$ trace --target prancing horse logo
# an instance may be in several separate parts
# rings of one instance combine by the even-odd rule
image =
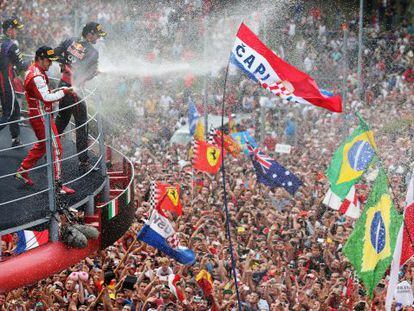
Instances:
[[[219,160],[220,156],[220,149],[219,149],[215,147],[207,147],[207,160],[210,166],[215,166]]]
[[[170,200],[173,204],[175,206],[179,205],[178,204],[179,198],[177,190],[175,187],[168,187],[167,190],[167,194]]]

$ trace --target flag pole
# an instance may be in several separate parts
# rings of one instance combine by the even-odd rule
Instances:
[[[194,192],[194,169],[192,165],[191,174],[191,205],[190,203],[191,208],[193,208]]]
[[[265,135],[266,129],[266,108],[265,106],[260,104],[260,99],[259,101],[259,106],[260,114],[258,118],[259,122],[259,128],[260,142],[264,142]],[[266,28],[267,22],[266,18],[266,14],[267,13],[263,14],[263,42],[266,43],[267,39],[267,33]]]
[[[223,90],[222,106],[221,123],[221,145],[222,163],[221,167],[222,177],[223,195],[223,199],[224,207],[226,215],[226,231],[229,242],[230,253],[232,270],[235,286],[236,295],[238,304],[238,310],[242,311],[241,301],[240,296],[237,279],[236,262],[234,256],[233,245],[231,236],[230,223],[230,214],[228,208],[227,196],[226,187],[226,179],[224,155],[224,125],[225,103],[226,87],[227,81],[230,62],[230,56],[229,58],[225,73],[224,85]]]
[[[207,71],[204,76],[203,83],[203,99],[204,119],[205,139],[207,142],[208,138],[208,75],[208,71]],[[207,43],[208,39],[207,38],[209,21],[208,20],[208,16],[210,16],[206,14],[204,18],[204,33],[203,54],[203,60],[206,64],[207,62]]]
[[[360,0],[359,22],[359,26],[358,55],[357,77],[358,83],[358,92],[360,101],[362,101],[363,92],[362,77],[362,58],[363,38],[363,24],[364,4],[364,0]]]
[[[342,83],[341,88],[343,107],[343,114],[342,116],[343,120],[342,131],[342,135],[346,137],[348,129],[346,124],[347,120],[347,83],[348,63],[347,54],[348,28],[348,24],[346,21],[346,23],[342,25],[343,32],[342,57],[343,57],[342,62]]]

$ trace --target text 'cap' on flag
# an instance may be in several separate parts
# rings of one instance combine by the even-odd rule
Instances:
[[[264,44],[259,39],[246,25],[242,23],[237,33],[236,40],[231,53],[230,62],[247,74],[249,78],[261,84],[266,89],[286,100],[297,103],[309,104],[324,108],[334,112],[342,112],[342,104],[340,96],[331,94],[320,90],[315,82],[310,76],[284,61],[280,58]]]

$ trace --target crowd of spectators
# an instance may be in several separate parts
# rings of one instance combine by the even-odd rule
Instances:
[[[259,138],[265,150],[298,176],[304,184],[293,197],[282,189],[271,190],[257,182],[249,159],[242,154],[237,158],[226,158],[226,166],[231,227],[242,310],[383,310],[387,279],[380,282],[371,301],[341,251],[353,228],[354,221],[324,206],[321,202],[329,187],[324,172],[341,140],[357,123],[349,112],[358,110],[372,127],[383,163],[388,173],[396,207],[401,211],[404,206],[407,176],[413,169],[414,104],[413,81],[413,34],[411,25],[404,24],[388,33],[373,26],[366,29],[363,64],[364,89],[363,100],[359,99],[355,67],[357,50],[355,29],[350,28],[348,50],[349,64],[345,105],[348,115],[331,114],[318,109],[285,103],[266,93],[239,73],[231,69],[226,98],[227,114],[249,113],[249,117],[235,125],[236,131],[248,130],[258,138],[261,116],[260,105],[264,107],[264,137]],[[211,176],[193,172],[187,148],[168,144],[173,131],[187,122],[187,97],[190,93],[201,113],[203,97],[199,90],[200,78],[194,77],[190,82],[177,78],[166,81],[156,78],[138,82],[126,77],[117,84],[117,96],[125,99],[124,126],[114,125],[108,138],[134,161],[136,168],[136,220],[124,237],[106,250],[90,256],[78,264],[35,285],[0,295],[0,310],[210,310],[213,301],[205,298],[194,277],[203,268],[212,274],[216,307],[220,310],[236,310],[237,304],[234,280],[231,274],[230,247],[226,232],[221,175]],[[283,44],[276,43],[275,50],[283,51],[285,58],[317,78],[322,77],[321,84],[328,85],[341,80],[343,57],[341,28],[330,29],[322,11],[299,12],[288,20],[283,32]],[[195,251],[197,260],[192,267],[184,267],[151,247],[134,239],[149,214],[148,192],[151,180],[179,183],[184,214],[173,221],[181,243]],[[15,1],[1,3],[4,14],[17,12],[25,17],[28,31],[21,43],[23,50],[35,47],[44,39],[39,34],[50,34],[49,43],[73,32],[73,21],[62,12],[73,12],[79,1]],[[186,1],[178,10],[150,6],[143,22],[149,30],[147,40],[142,40],[146,50],[157,55],[171,52],[163,50],[167,45],[156,46],[162,36],[169,37],[190,19],[202,16],[208,8],[208,1]],[[84,2],[96,16],[86,15],[80,18],[95,18],[103,23],[112,24],[112,31],[122,34],[133,31],[120,21],[124,20],[122,6],[103,1]],[[224,69],[209,77],[209,113],[221,113],[218,104],[222,100]],[[185,302],[179,302],[170,291],[165,277],[173,273],[182,277],[179,286],[185,295]],[[359,198],[363,204],[368,195],[374,172],[369,172],[360,183],[368,185],[357,190]],[[287,142],[293,145],[291,153],[283,156],[274,152],[274,144]],[[401,280],[414,281],[414,262],[409,262],[402,271]],[[181,42],[187,51],[195,41],[185,37],[168,45],[178,51],[175,42]],[[14,241],[3,242],[3,251],[13,251]],[[127,276],[135,276],[137,281],[131,288]],[[327,76],[328,72],[334,75],[329,82]],[[62,19],[51,18],[57,14]]]

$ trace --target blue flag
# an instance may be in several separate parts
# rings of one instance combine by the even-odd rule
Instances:
[[[285,135],[290,136],[294,136],[296,131],[296,125],[294,121],[290,120],[288,120],[286,126],[285,131]]]
[[[188,111],[188,120],[190,135],[193,136],[195,132],[196,128],[197,122],[200,116],[195,105],[195,104],[191,98],[189,96],[188,101],[188,106],[189,104]]]
[[[192,265],[195,261],[195,255],[192,250],[179,245],[179,240],[169,220],[155,209],[154,209],[150,218],[138,234],[138,239],[159,250],[166,255],[185,265]]]
[[[288,191],[292,196],[303,183],[293,174],[274,160],[268,156],[258,148],[253,148],[252,146],[248,145],[249,150],[251,159],[256,173],[258,182],[259,182],[271,188],[283,187],[287,191]]]
[[[251,146],[255,148],[259,146],[258,145],[254,138],[252,137],[248,131],[242,131],[244,132],[239,132],[231,134],[232,138],[238,142],[240,143],[240,144],[243,148],[245,154],[247,155],[249,154],[249,150],[247,148],[247,143],[251,145]]]

